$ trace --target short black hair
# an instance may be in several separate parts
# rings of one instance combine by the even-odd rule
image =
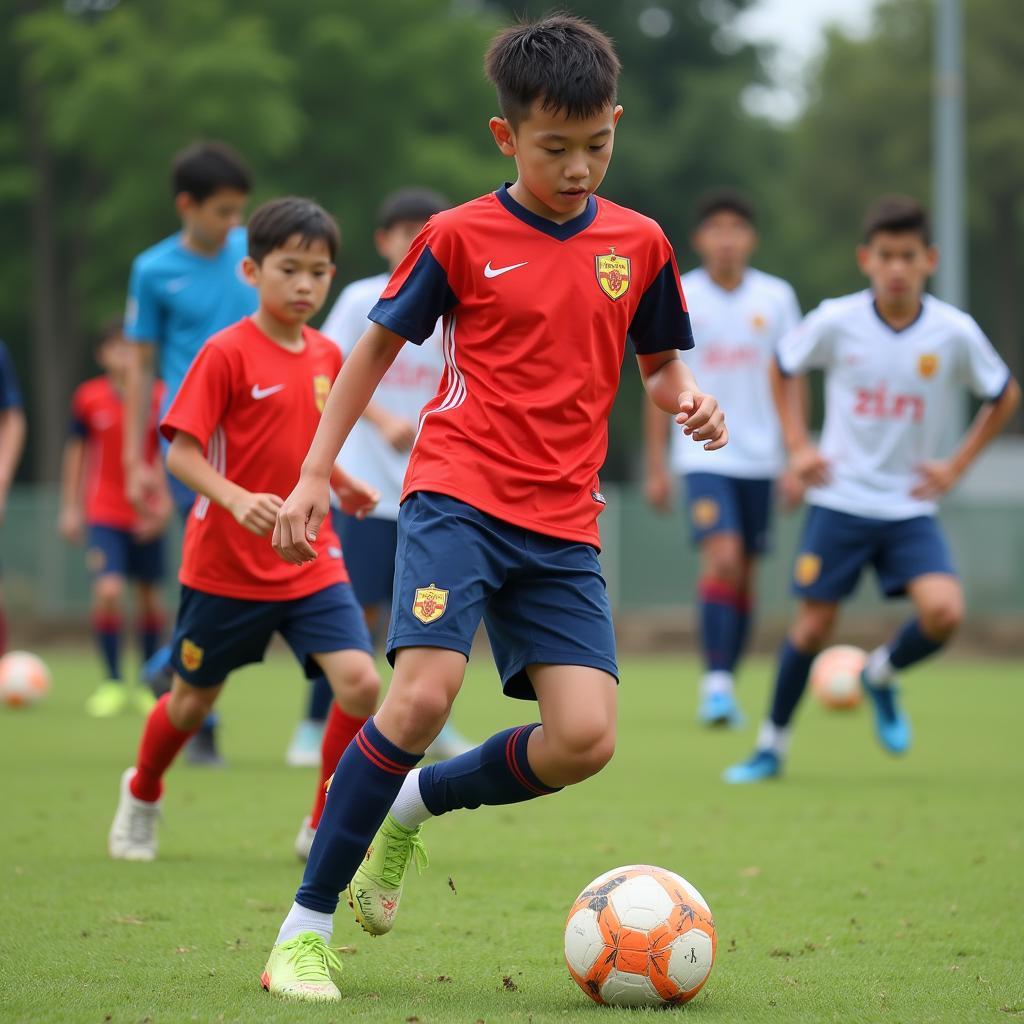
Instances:
[[[299,236],[306,248],[319,239],[326,244],[333,262],[340,247],[340,232],[336,222],[322,207],[308,199],[290,196],[270,200],[259,207],[250,217],[247,226],[249,256],[259,265],[272,250],[283,247],[293,236]]]
[[[863,242],[868,245],[878,232],[899,233],[917,233],[927,247],[932,244],[932,233],[929,215],[922,203],[912,197],[898,194],[890,194],[878,198],[868,210],[863,227]]]
[[[227,144],[217,141],[201,141],[192,144],[179,152],[173,159],[171,176],[173,195],[186,193],[198,202],[203,201],[221,189],[233,189],[246,194],[252,191],[252,183],[250,171],[240,155]]]
[[[592,116],[615,101],[621,64],[610,38],[585,19],[558,12],[535,22],[526,22],[505,29],[494,38],[486,54],[485,69],[488,79],[494,84],[503,116],[515,126],[528,116],[532,104],[539,99],[544,110],[565,112],[567,116],[580,118]]]
[[[693,219],[694,229],[699,228],[703,222],[719,212],[730,212],[742,218],[752,226],[756,226],[756,211],[753,203],[747,195],[733,188],[721,187],[706,192],[700,196],[694,206]]]
[[[402,222],[424,222],[437,213],[448,208],[450,204],[446,198],[436,191],[421,187],[408,187],[389,193],[382,202],[377,213],[377,227],[387,230]]]

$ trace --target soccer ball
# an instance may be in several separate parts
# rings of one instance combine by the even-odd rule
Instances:
[[[709,905],[692,885],[675,873],[648,864],[618,867],[596,878],[580,894],[570,910],[565,931],[565,955],[570,974],[587,995],[597,1003],[618,1006],[656,1006],[679,1005],[692,999],[706,982],[712,968],[718,941]]]
[[[868,655],[861,649],[850,645],[837,645],[825,649],[818,654],[812,663],[810,671],[810,682],[814,694],[825,707],[831,709],[850,709],[859,705],[862,695],[860,676]]]
[[[9,707],[22,707],[32,705],[47,695],[51,686],[50,673],[42,660],[30,652],[12,651],[0,658],[0,700]]]

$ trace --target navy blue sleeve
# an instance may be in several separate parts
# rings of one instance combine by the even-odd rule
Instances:
[[[673,350],[690,350],[694,344],[689,318],[674,260],[670,256],[642,296],[629,328],[629,336],[637,355],[644,355]]]
[[[418,346],[433,334],[438,320],[455,306],[458,300],[449,283],[445,271],[428,246],[424,245],[417,256],[413,253],[399,266],[380,299],[368,314],[368,318]]]
[[[76,414],[72,413],[68,423],[68,436],[85,440],[88,436],[89,430],[87,424],[80,418]]]
[[[23,405],[22,396],[6,344],[0,343],[0,411],[11,409],[20,409]]]

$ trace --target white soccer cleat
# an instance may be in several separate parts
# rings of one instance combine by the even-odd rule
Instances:
[[[311,819],[308,815],[303,821],[294,843],[294,850],[298,858],[304,862],[308,860],[310,851],[316,832],[316,831],[310,824]]]
[[[122,774],[118,807],[108,836],[108,852],[112,858],[133,861],[154,861],[157,849],[156,827],[162,801],[150,802],[137,799],[130,792],[129,783],[135,772],[133,766]]]

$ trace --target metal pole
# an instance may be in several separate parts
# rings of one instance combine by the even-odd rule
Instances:
[[[964,187],[965,175],[962,49],[962,16],[960,0],[935,0],[935,60],[933,168],[934,218],[940,260],[934,284],[938,297],[960,308],[967,307],[964,205]]]

